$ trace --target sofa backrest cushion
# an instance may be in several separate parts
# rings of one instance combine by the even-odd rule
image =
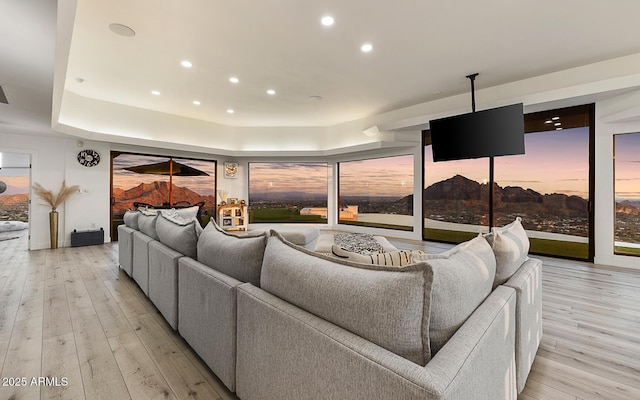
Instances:
[[[154,239],[154,240],[158,240],[156,229],[157,210],[149,210],[145,211],[141,210],[138,218],[138,222],[139,230],[146,235]]]
[[[429,264],[433,270],[433,281],[431,299],[430,341],[432,354],[436,354],[491,292],[496,269],[496,262],[492,249],[480,234],[478,237],[463,243],[444,253],[438,254],[419,254],[414,256],[414,261],[420,260]]]
[[[521,223],[521,218],[517,217],[513,222],[505,226],[493,229],[491,233],[484,237],[490,245],[495,255],[496,261],[496,274],[494,282],[494,287],[504,283],[513,275],[528,258],[530,243],[527,235]]]
[[[285,240],[276,231],[271,231],[263,262],[261,280],[262,289],[300,308],[347,330],[415,363],[425,365],[431,358],[429,343],[429,300],[431,295],[432,271],[427,264],[419,264],[398,268],[349,262],[312,252]]]
[[[194,217],[188,219],[177,217],[171,217],[161,212],[156,221],[156,231],[160,242],[178,252],[188,257],[195,259],[197,256],[197,242],[202,229],[200,225]]]
[[[137,211],[133,211],[127,210],[129,211],[126,211],[123,217],[124,224],[128,227],[135,230],[139,230],[138,222],[138,218],[141,212]]]
[[[265,232],[252,236],[236,236],[223,231],[212,219],[200,236],[197,246],[197,260],[203,264],[238,280],[251,283],[256,286],[260,287],[260,276],[267,237]]]
[[[192,207],[180,208],[176,208],[175,211],[179,216],[185,219],[191,219],[197,217],[199,209],[199,207],[197,206],[190,206]]]

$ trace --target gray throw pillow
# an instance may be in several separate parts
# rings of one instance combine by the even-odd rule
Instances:
[[[285,240],[276,231],[271,231],[262,266],[261,285],[263,289],[319,317],[347,330],[413,362],[424,366],[431,358],[429,343],[429,310],[433,273],[427,264],[415,264],[400,268],[361,264],[341,260],[309,251]]]
[[[139,230],[138,222],[138,218],[141,212],[137,211],[128,211],[130,210],[126,211],[123,217],[124,224],[128,227],[135,230]]]
[[[139,230],[146,235],[154,239],[154,240],[158,240],[156,229],[156,221],[158,213],[154,211],[140,211],[140,215],[138,217],[138,222]]]
[[[491,233],[485,236],[486,241],[490,244],[496,259],[496,274],[494,282],[494,287],[505,283],[520,267],[528,258],[528,254],[530,246],[529,239],[521,223],[521,218],[517,217],[513,222],[503,227],[493,229]]]
[[[197,221],[193,218],[189,220],[181,218],[172,218],[161,212],[156,221],[156,231],[160,242],[182,254],[188,257],[195,259],[197,255],[197,245],[199,234],[202,229]]]
[[[181,217],[185,219],[190,219],[194,218],[198,215],[199,207],[197,206],[191,206],[191,207],[175,209],[175,212]]]
[[[260,287],[260,276],[267,237],[264,232],[256,236],[241,237],[227,233],[218,227],[212,219],[200,236],[197,246],[197,260],[203,264],[243,282],[248,282]]]
[[[442,254],[429,254],[415,255],[413,261],[425,261],[432,267],[434,276],[431,297],[430,342],[432,354],[436,354],[491,292],[496,269],[496,261],[492,250],[484,238],[480,235],[470,241],[465,242]]]

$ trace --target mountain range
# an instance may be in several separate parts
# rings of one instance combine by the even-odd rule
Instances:
[[[522,211],[530,213],[535,212],[550,212],[555,215],[574,216],[587,216],[589,209],[588,201],[582,197],[557,193],[543,194],[531,189],[527,189],[517,186],[508,186],[502,187],[495,183],[493,184],[495,211],[504,211],[515,212]],[[465,201],[471,205],[478,203],[487,206],[489,198],[488,185],[479,183],[460,175],[456,175],[445,180],[435,183],[424,189],[424,197],[427,202],[447,202],[455,200]]]
[[[141,202],[154,205],[160,205],[169,201],[169,183],[164,181],[160,182],[156,181],[151,183],[142,183],[135,187],[129,189],[113,188],[113,196],[115,200],[114,210],[114,214],[119,214],[133,207],[133,202]],[[198,202],[205,201],[205,209],[215,210],[215,199],[213,195],[201,195],[187,188],[174,185],[172,185],[173,203],[185,201],[194,204]]]

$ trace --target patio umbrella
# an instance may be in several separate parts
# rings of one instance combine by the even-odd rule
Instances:
[[[162,162],[142,165],[124,168],[126,170],[142,174],[165,175],[169,175],[170,179],[169,184],[169,203],[173,205],[172,196],[172,180],[173,176],[209,176],[208,173],[181,163],[173,161],[171,158],[169,160]]]

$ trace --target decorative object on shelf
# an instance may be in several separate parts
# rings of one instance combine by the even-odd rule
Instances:
[[[227,190],[219,189],[217,192],[221,202],[221,204],[226,204],[228,195],[228,191]]]
[[[229,198],[229,204],[238,204],[238,199],[236,198]]]
[[[0,193],[2,193],[6,191],[7,187],[7,186],[4,182],[0,181]]]
[[[240,204],[238,203],[238,199],[230,199],[228,200],[237,202],[233,204],[222,204],[218,207],[217,216],[217,224],[225,230],[233,230],[246,231],[248,227],[247,224],[248,210],[246,205]]]
[[[51,207],[51,212],[49,213],[50,231],[50,243],[51,249],[58,249],[58,215],[57,208],[79,190],[79,186],[75,185],[68,187],[66,185],[66,181],[63,181],[62,186],[59,192],[55,195],[52,190],[47,190],[38,183],[34,183],[33,187],[35,194],[43,200],[47,205]]]
[[[89,149],[85,149],[78,152],[77,159],[80,164],[86,167],[93,167],[98,165],[100,161],[100,156],[98,152],[94,150]]]
[[[225,162],[224,165],[224,178],[237,178],[238,174],[238,163],[236,162]]]

